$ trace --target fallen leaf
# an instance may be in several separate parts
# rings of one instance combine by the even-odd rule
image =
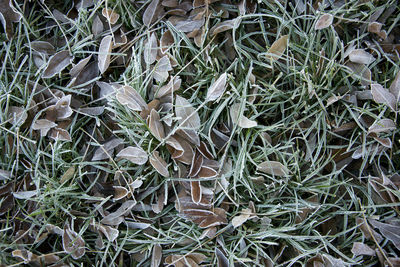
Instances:
[[[18,199],[30,199],[35,196],[36,196],[38,192],[36,191],[38,190],[33,190],[31,191],[25,191],[13,192],[13,196]]]
[[[229,267],[230,265],[229,261],[227,257],[225,255],[220,249],[216,247],[215,250],[215,254],[217,258],[218,267]]]
[[[383,239],[384,238],[371,227],[361,218],[356,218],[356,222],[359,226],[360,224],[360,229],[364,235],[366,239],[371,240],[375,239],[379,244]],[[373,234],[373,239],[372,237]]]
[[[42,77],[45,78],[50,78],[57,74],[61,73],[61,71],[65,69],[68,65],[70,65],[72,61],[72,57],[70,55],[68,50],[64,50],[64,51],[59,52],[54,55],[50,58],[47,66],[44,72]]]
[[[315,30],[320,30],[328,27],[332,24],[334,16],[330,14],[324,14],[318,19],[315,25]]]
[[[169,177],[170,176],[169,173],[167,166],[168,166],[164,159],[160,157],[158,151],[154,151],[152,154],[152,156],[150,158],[150,164],[155,168],[158,173],[165,177]]]
[[[113,44],[111,35],[107,35],[109,36],[105,36],[102,40],[99,47],[98,62],[98,67],[100,71],[100,74],[103,74],[108,68],[110,64],[110,60],[112,47]]]
[[[394,95],[387,90],[388,89],[383,88],[383,86],[379,84],[371,84],[371,91],[373,98],[376,103],[382,103],[388,106],[394,111],[396,111],[397,107],[396,99]]]
[[[140,165],[142,165],[146,163],[148,159],[148,157],[147,153],[142,149],[143,148],[130,146],[120,151],[117,155],[117,157],[129,160],[130,161],[135,164]]]
[[[96,15],[93,21],[92,26],[92,34],[93,32],[94,36],[96,36],[100,35],[104,30],[104,28],[103,24],[98,15]]]
[[[395,78],[391,84],[389,88],[389,92],[394,95],[395,99],[397,103],[400,103],[400,71],[398,71],[398,72],[395,77]]]
[[[48,42],[44,41],[33,41],[30,43],[30,47],[35,51],[44,54],[48,55],[52,55],[56,53],[54,46]]]
[[[123,199],[129,195],[127,194],[131,193],[125,187],[121,186],[113,186],[114,191],[114,195],[113,200],[116,201]]]
[[[117,238],[119,234],[119,230],[116,229],[112,227],[104,225],[98,224],[97,227],[104,235],[110,242],[112,242]]]
[[[146,103],[141,96],[135,89],[130,86],[123,86],[118,92],[116,95],[117,100],[123,105],[125,105],[133,111],[142,111],[146,109],[147,108],[147,104]]]
[[[265,173],[272,175],[279,176],[288,176],[289,174],[290,173],[288,168],[281,163],[276,161],[266,161],[261,163],[257,166],[257,168],[258,170]]]
[[[240,103],[236,103],[231,106],[230,111],[231,118],[234,124],[236,124],[241,127],[244,128],[252,128],[257,126],[258,125],[256,121],[253,121],[249,119],[242,114],[241,116],[240,113]]]
[[[80,72],[84,69],[92,57],[92,55],[89,55],[89,56],[79,61],[76,65],[72,67],[69,73],[71,76],[72,77],[77,77]]]
[[[123,143],[123,142],[121,139],[117,138],[112,138],[112,139],[108,141],[96,149],[96,150],[93,155],[92,160],[92,161],[96,161],[101,160],[112,158],[113,153],[115,148]]]
[[[372,63],[375,59],[371,54],[362,49],[355,49],[350,52],[349,57],[350,61],[355,63],[368,65]]]
[[[359,242],[354,242],[351,251],[352,252],[354,256],[365,255],[370,256],[374,256],[376,255],[375,250],[371,248],[367,245],[363,243]]]
[[[8,120],[15,126],[21,126],[25,122],[28,117],[28,115],[25,109],[21,107],[14,106],[10,106],[8,110]]]
[[[206,102],[213,101],[217,99],[224,93],[226,86],[227,73],[224,73],[211,85],[207,92],[206,101],[205,99]]]
[[[2,181],[6,180],[11,179],[11,172],[4,170],[0,169],[0,181]]]
[[[13,1],[9,0],[0,0],[0,20],[6,33],[7,38],[10,39],[14,36],[13,35],[12,22],[17,22],[21,20],[22,16],[12,5]]]
[[[157,11],[159,4],[159,0],[152,0],[148,6],[147,7],[143,14],[143,22],[148,28],[157,18]]]
[[[104,106],[100,106],[98,107],[91,107],[81,108],[80,107],[79,112],[84,114],[86,115],[93,116],[97,116],[101,115],[104,111],[105,107]]]
[[[158,61],[154,67],[154,79],[161,83],[165,82],[169,76],[168,71],[171,71],[172,69],[168,55],[165,55]]]
[[[199,20],[193,20],[189,19],[181,21],[178,21],[175,26],[175,27],[177,30],[185,33],[192,32],[192,31],[200,29],[204,24],[205,23],[205,19],[203,18]]]
[[[82,237],[78,235],[79,234],[70,229],[69,225],[65,224],[62,237],[63,248],[65,252],[71,255],[74,260],[78,259],[82,257],[85,253],[85,243]]]
[[[235,27],[236,23],[239,24],[241,19],[242,18],[237,18],[230,20],[226,20],[217,24],[210,29],[211,34],[214,35],[218,34],[219,33],[233,29]]]
[[[376,121],[369,127],[368,132],[371,133],[390,132],[396,129],[396,125],[394,121],[390,119],[382,119],[377,121]]]
[[[147,41],[144,47],[144,59],[147,64],[152,64],[156,61],[158,49],[158,43],[157,38],[154,32],[150,35],[150,37]]]
[[[46,119],[38,119],[40,120],[36,120],[32,125],[32,129],[35,130],[39,130],[41,131],[41,135],[42,137],[47,135],[48,131],[52,128],[56,127],[57,125],[57,124],[53,122]]]
[[[382,235],[393,243],[397,249],[400,249],[400,227],[391,224],[383,223],[377,221],[372,219],[367,220],[372,226],[380,231]]]
[[[56,127],[56,128],[51,129],[51,131],[49,135],[49,137],[55,140],[71,142],[72,140],[72,139],[68,131],[64,129]]]
[[[171,78],[170,82],[168,82],[168,84],[163,86],[156,92],[155,97],[156,98],[161,98],[172,93],[173,92],[177,91],[180,88],[182,79],[178,76],[178,77]]]
[[[275,41],[268,50],[267,53],[266,58],[272,61],[275,61],[281,58],[281,57],[285,51],[288,45],[288,40],[289,36],[288,35],[284,35]]]
[[[128,200],[124,202],[123,202],[121,206],[114,212],[109,214],[102,219],[101,222],[102,224],[113,225],[118,225],[124,220],[123,216],[127,213],[136,205],[136,201],[134,200]]]
[[[252,211],[248,208],[242,210],[240,215],[235,216],[232,220],[232,224],[234,228],[236,228],[240,226],[244,223],[251,217],[252,213]]]
[[[200,118],[198,113],[189,102],[188,100],[178,95],[176,96],[175,107],[175,112],[181,127],[196,130],[200,128],[201,124]]]
[[[191,188],[191,193],[192,201],[196,204],[200,203],[202,196],[202,189],[200,183],[200,181],[192,181],[190,182]]]
[[[166,30],[161,37],[160,42],[160,48],[162,53],[165,53],[168,49],[171,46],[175,43],[174,38],[170,30]]]
[[[102,10],[102,14],[107,20],[111,25],[114,25],[118,20],[120,16],[115,10],[103,8]]]
[[[199,253],[188,253],[190,254],[180,255],[170,255],[165,258],[165,263],[170,266],[173,265],[177,267],[184,267],[188,266],[193,267],[199,267],[199,264],[205,261],[208,258],[204,255]]]
[[[155,109],[152,109],[150,113],[149,119],[148,122],[150,131],[155,138],[159,141],[161,142],[165,137],[164,127],[161,121],[160,122],[160,117],[158,113]]]
[[[162,257],[162,248],[159,244],[155,244],[153,247],[153,251],[151,261],[151,267],[158,267],[160,265]]]

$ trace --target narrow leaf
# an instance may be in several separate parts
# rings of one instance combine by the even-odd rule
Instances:
[[[157,9],[159,4],[159,0],[152,0],[151,2],[146,9],[143,14],[143,22],[148,28],[156,19]]]
[[[101,74],[102,74],[108,69],[110,62],[111,52],[113,43],[112,42],[112,36],[110,35],[106,36],[102,39],[102,40],[99,47],[98,64],[98,68],[99,68]]]
[[[288,43],[288,35],[284,35],[274,42],[267,52],[266,58],[272,61],[275,61],[281,58],[287,47]]]
[[[259,171],[272,175],[279,176],[285,176],[289,175],[289,169],[279,162],[275,161],[265,161],[258,165],[257,167]]]
[[[42,77],[45,78],[50,78],[57,74],[58,74],[69,65],[71,64],[72,58],[70,55],[68,50],[63,51],[59,52],[51,57],[50,58],[47,66],[44,72]]]
[[[206,102],[213,101],[217,99],[224,93],[226,86],[227,73],[224,73],[212,84],[208,90],[206,98]]]
[[[168,166],[164,159],[160,157],[158,151],[154,151],[152,154],[152,156],[150,158],[150,164],[155,168],[158,173],[165,177],[169,177],[169,172],[167,166]]]

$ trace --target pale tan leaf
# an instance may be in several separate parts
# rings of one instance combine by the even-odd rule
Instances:
[[[275,41],[268,50],[267,53],[266,57],[268,60],[275,61],[281,58],[286,49],[288,44],[288,40],[289,36],[288,35],[284,35]]]
[[[333,20],[334,17],[330,14],[324,14],[318,19],[315,25],[315,30],[320,30],[328,27],[332,24]]]
[[[265,161],[258,165],[257,168],[260,171],[271,175],[280,176],[288,176],[289,174],[289,169],[281,163],[276,161]]]
[[[192,129],[196,130],[200,128],[201,124],[200,118],[198,113],[189,102],[188,100],[178,95],[176,96],[175,107],[175,112],[181,127]]]
[[[168,84],[163,86],[156,92],[155,97],[156,98],[161,98],[179,89],[181,85],[181,78],[178,76],[179,77],[171,78],[170,82],[168,82]]]
[[[150,35],[150,37],[147,41],[144,47],[144,59],[147,64],[152,64],[156,61],[158,49],[158,43],[157,38],[154,32]]]
[[[153,246],[153,251],[151,261],[151,267],[158,267],[160,265],[162,257],[162,247],[158,244],[157,244]]]
[[[390,148],[392,148],[392,142],[390,138],[388,137],[384,138],[376,137],[378,136],[374,136],[372,137],[382,145],[385,147]]]
[[[160,157],[158,151],[154,151],[152,154],[151,158],[150,156],[150,161],[151,165],[155,168],[158,173],[165,177],[169,177],[169,172],[167,166],[168,166],[164,159]]]
[[[207,92],[206,101],[205,99],[206,102],[211,101],[213,101],[219,98],[224,92],[226,87],[227,73],[223,73],[210,87]]]
[[[43,54],[52,55],[56,53],[54,46],[48,42],[44,41],[33,41],[30,43],[30,47],[35,51]]]
[[[98,224],[98,228],[110,242],[112,242],[117,238],[119,234],[119,230],[116,229],[112,227],[104,225]]]
[[[93,21],[92,28],[92,33],[96,36],[100,35],[104,30],[104,28],[103,24],[98,15],[96,15]]]
[[[104,111],[105,107],[103,106],[99,106],[97,107],[91,107],[81,108],[80,107],[79,112],[84,114],[86,115],[93,116],[97,116],[101,115]]]
[[[203,17],[202,19],[196,20],[186,19],[188,20],[178,21],[175,26],[175,27],[177,30],[185,33],[192,32],[192,31],[200,29],[204,24],[205,23],[205,19]]]
[[[32,128],[34,130],[50,129],[56,127],[57,125],[57,124],[53,122],[46,119],[40,119],[38,120],[37,120],[33,123]]]
[[[72,58],[70,55],[68,50],[66,50],[57,53],[51,57],[50,58],[47,66],[44,72],[42,77],[45,78],[50,78],[57,74],[61,73],[61,71],[65,69],[67,66],[71,64]]]
[[[239,126],[243,128],[252,128],[257,126],[258,125],[256,121],[253,121],[244,116],[245,115],[240,114],[240,103],[236,103],[231,106],[230,111],[231,118],[234,124],[236,124]]]
[[[68,131],[64,129],[56,127],[56,128],[51,129],[49,137],[55,140],[71,142],[72,140],[72,139]]]
[[[205,166],[203,165],[200,170],[197,176],[201,178],[212,178],[217,176],[218,172],[211,168],[212,167]]]
[[[374,124],[369,127],[368,132],[371,133],[372,133],[390,132],[396,129],[396,125],[394,121],[390,119],[380,119],[382,120],[375,121]]]
[[[193,157],[192,164],[191,162],[191,167],[189,171],[189,177],[193,177],[197,176],[201,169],[203,162],[203,157],[200,153],[196,152]]]
[[[147,108],[147,104],[146,103],[137,91],[133,88],[129,86],[124,86],[120,89],[116,95],[117,100],[123,105],[125,105],[129,108],[134,111],[141,111],[146,109]]]
[[[74,165],[70,167],[69,167],[65,173],[61,176],[60,180],[60,184],[62,184],[72,178],[73,178],[76,169]]]
[[[371,71],[368,67],[363,64],[354,63],[350,62],[347,62],[346,65],[348,67],[353,71],[353,75],[357,78],[361,80],[361,84],[365,86],[370,85],[372,81],[371,78],[372,76]]]
[[[107,159],[112,156],[113,152],[115,148],[123,143],[121,139],[117,138],[112,138],[111,140],[105,143],[101,146],[97,148],[93,155],[92,160],[93,161],[95,161]]]
[[[234,28],[236,24],[239,24],[241,19],[239,18],[235,18],[237,19],[227,20],[226,20],[217,24],[210,29],[211,34],[214,35],[215,35],[222,32],[230,30]]]
[[[35,255],[31,252],[27,250],[23,249],[21,250],[13,250],[12,252],[12,256],[15,257],[21,258],[25,264],[27,264],[34,260],[37,256]]]
[[[110,60],[112,47],[113,44],[111,35],[107,35],[109,36],[105,36],[102,40],[99,47],[98,63],[98,67],[99,69],[101,74],[103,74],[108,68],[110,64]]]
[[[350,52],[349,57],[350,61],[355,63],[368,65],[372,63],[375,59],[371,54],[362,49],[355,49]]]
[[[149,127],[150,131],[155,138],[159,141],[161,142],[165,137],[164,127],[160,119],[158,112],[154,109],[152,109],[150,113],[149,120]]]
[[[15,126],[19,126],[23,124],[25,124],[24,123],[28,117],[28,115],[25,109],[21,107],[14,106],[10,106],[8,110],[8,120]]]
[[[165,82],[169,76],[168,71],[171,71],[172,69],[168,55],[165,55],[157,62],[154,68],[154,79],[161,83]]]
[[[242,210],[240,215],[235,216],[232,220],[232,224],[234,228],[236,228],[240,226],[247,221],[250,217],[252,213],[253,212],[249,209],[247,208]]]
[[[140,165],[142,165],[146,163],[148,159],[148,157],[147,153],[142,149],[143,148],[130,146],[120,151],[117,155],[117,157],[129,160],[130,161],[135,164]]]
[[[157,18],[157,11],[159,3],[159,0],[152,0],[148,6],[147,7],[143,14],[143,22],[148,28]]]
[[[393,94],[397,103],[400,103],[400,71],[398,71],[395,77],[395,78],[391,84],[389,88],[390,93]]]
[[[103,8],[102,10],[102,14],[107,20],[111,25],[114,25],[118,20],[120,16],[115,10]]]
[[[372,84],[371,87],[371,91],[373,98],[376,103],[382,103],[386,105],[392,109],[394,111],[396,111],[397,107],[397,103],[394,95],[387,90],[388,89],[383,88],[383,86],[379,84]]]
[[[370,256],[374,256],[376,255],[375,250],[371,248],[367,245],[363,243],[359,242],[354,242],[351,251],[352,252],[354,256],[365,255]]]
[[[381,32],[381,27],[382,29],[383,24],[378,22],[370,22],[368,25],[368,32],[374,33],[378,33],[377,34]]]
[[[386,223],[382,223],[372,219],[369,219],[368,222],[375,228],[379,230],[384,237],[392,242],[394,246],[398,249],[400,249],[400,226],[390,224]]]

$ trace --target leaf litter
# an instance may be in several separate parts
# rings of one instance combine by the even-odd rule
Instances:
[[[290,265],[296,260],[310,265],[333,266],[388,264],[394,266],[399,261],[397,233],[399,176],[397,115],[399,98],[398,52],[397,27],[391,26],[399,12],[393,4],[371,6],[351,1],[340,8],[340,1],[332,1],[324,5],[299,3],[282,6],[283,1],[184,1],[162,0],[95,3],[91,0],[69,2],[63,7],[51,1],[5,2],[0,9],[5,45],[0,54],[4,62],[0,85],[6,97],[0,100],[2,119],[0,141],[4,151],[0,160],[0,222],[6,237],[5,244],[19,244],[5,252],[4,261],[10,265],[21,262],[39,265],[97,264],[113,259],[123,264],[191,266]]]

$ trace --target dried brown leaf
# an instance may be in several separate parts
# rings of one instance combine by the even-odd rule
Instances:
[[[334,16],[330,14],[324,14],[318,19],[315,25],[315,30],[320,30],[328,27],[332,24]]]
[[[162,257],[162,247],[158,244],[157,244],[153,246],[153,251],[151,261],[151,267],[158,267],[160,265]]]
[[[203,162],[203,165],[200,170],[197,176],[201,178],[212,178],[217,176],[218,172],[213,169],[213,168],[206,166],[205,167]]]
[[[56,127],[56,128],[51,129],[49,136],[51,138],[55,140],[71,142],[72,140],[72,139],[68,131],[64,129]]]
[[[374,256],[376,255],[375,250],[371,248],[367,245],[363,243],[359,242],[354,242],[351,251],[352,252],[354,256],[365,255],[370,256]]]
[[[172,68],[168,55],[165,55],[158,61],[154,67],[154,71],[153,75],[154,79],[161,83],[162,83],[166,81],[169,75],[169,73],[168,72],[172,70]]]
[[[258,125],[256,121],[253,121],[249,119],[242,114],[240,114],[240,110],[241,110],[240,106],[241,104],[240,103],[236,103],[231,106],[230,111],[231,118],[234,124],[236,124],[239,126],[243,128],[252,128],[257,126]]]
[[[69,73],[73,78],[78,76],[78,75],[86,66],[92,57],[92,55],[89,55],[89,56],[79,61],[76,65],[72,67]]]
[[[115,10],[103,8],[102,10],[102,14],[107,20],[111,25],[114,25],[118,20],[120,16]]]
[[[164,53],[168,50],[168,48],[171,46],[175,43],[174,40],[174,38],[170,30],[166,30],[161,37],[160,42],[160,48],[163,54]]]
[[[391,241],[395,246],[398,249],[400,249],[400,227],[395,225],[384,223],[382,223],[372,219],[367,220],[372,226],[380,231],[384,237]]]
[[[268,50],[267,53],[266,57],[268,60],[275,61],[281,58],[281,57],[285,51],[288,45],[288,40],[289,36],[288,35],[284,35],[275,41]]]
[[[48,42],[44,41],[33,41],[30,43],[30,47],[35,51],[44,54],[48,55],[52,55],[56,53],[54,46]]]
[[[143,22],[148,28],[157,18],[157,11],[159,4],[159,0],[152,0],[145,10],[143,14]]]
[[[178,95],[177,97],[176,95],[175,108],[175,112],[181,127],[192,129],[196,130],[200,128],[201,124],[200,118],[198,114],[198,113],[189,102],[188,100]]]
[[[167,95],[171,94],[171,93],[176,91],[180,88],[182,79],[178,76],[178,77],[171,78],[170,82],[168,82],[168,84],[163,86],[156,92],[155,97],[156,98],[162,98]]]
[[[104,217],[101,221],[102,224],[113,225],[119,225],[123,220],[124,219],[123,216],[127,213],[136,205],[136,201],[134,200],[128,200],[124,202],[123,202],[120,208],[118,208],[115,212],[111,213]]]
[[[169,177],[169,172],[167,166],[168,166],[164,159],[160,157],[159,153],[158,151],[154,151],[152,154],[152,156],[150,158],[150,162],[151,164],[156,170],[159,174],[165,177]]]
[[[233,29],[235,26],[239,24],[241,19],[239,17],[231,20],[226,20],[217,24],[210,29],[211,34],[214,35],[218,34],[219,33]]]
[[[203,17],[202,19],[196,20],[186,19],[188,20],[178,21],[175,26],[175,27],[177,30],[185,33],[192,32],[192,31],[200,29],[204,24],[205,23],[205,19]]]
[[[164,127],[161,121],[160,122],[160,117],[158,113],[155,109],[152,109],[150,113],[149,119],[148,122],[150,131],[155,138],[159,141],[161,142],[165,137],[165,134]]]
[[[63,247],[65,252],[71,255],[73,259],[78,259],[82,257],[85,253],[85,243],[82,237],[78,235],[79,234],[70,229],[69,225],[65,225],[64,228],[62,237]]]
[[[213,101],[217,99],[224,93],[226,86],[227,73],[223,73],[210,87],[207,92],[206,101],[205,99],[206,102],[211,101]]]
[[[400,71],[398,71],[395,77],[395,78],[391,84],[389,88],[389,92],[394,95],[395,99],[397,103],[400,103]]]
[[[190,182],[191,188],[191,193],[192,201],[196,204],[200,203],[202,196],[202,189],[200,183],[200,181],[192,181]]]
[[[92,28],[92,33],[96,36],[100,35],[104,30],[104,28],[103,24],[98,15],[96,15],[93,21]]]
[[[70,55],[68,50],[64,50],[64,51],[59,52],[54,55],[50,58],[47,66],[44,72],[42,77],[45,78],[50,78],[57,74],[61,73],[61,71],[65,69],[68,65],[70,65],[72,61],[72,57]]]
[[[104,37],[101,41],[99,48],[98,61],[98,70],[99,68],[101,74],[103,74],[108,68],[110,64],[112,45],[113,47],[113,43],[112,41],[113,37],[110,35]]]
[[[143,148],[130,146],[120,151],[117,155],[117,157],[129,160],[130,161],[135,164],[140,165],[142,165],[146,163],[148,159],[148,157],[147,153],[142,149]]]
[[[288,176],[289,174],[290,173],[288,168],[281,163],[276,161],[266,161],[261,163],[257,166],[257,168],[258,170],[265,173],[272,175],[279,176]]]
[[[362,49],[355,49],[350,52],[349,57],[350,61],[355,63],[368,65],[372,63],[375,59],[371,54]]]
[[[4,28],[8,39],[11,39],[13,36],[12,22],[19,22],[22,17],[22,15],[15,9],[13,5],[13,1],[9,0],[0,0],[0,22],[2,23],[3,27]]]
[[[372,84],[371,87],[371,91],[373,98],[376,103],[382,103],[386,105],[392,109],[394,111],[396,111],[397,107],[396,99],[394,95],[387,90],[388,89],[383,88],[383,86],[379,84]]]
[[[234,228],[236,228],[240,226],[248,220],[252,215],[252,211],[248,208],[242,210],[240,215],[235,216],[232,220],[232,224]]]
[[[14,106],[10,106],[8,110],[8,120],[15,126],[21,126],[25,122],[28,117],[28,115],[25,109],[21,107]]]
[[[216,247],[215,250],[215,254],[217,258],[218,267],[229,267],[230,265],[229,261],[227,257],[225,255],[220,249]]]
[[[114,192],[114,196],[113,200],[116,201],[120,200],[126,197],[129,193],[128,189],[124,188],[126,187],[120,186],[113,186]]]
[[[156,36],[154,32],[150,35],[150,37],[147,41],[144,47],[144,59],[147,64],[152,64],[156,61],[158,50],[158,41]]]
[[[133,88],[129,86],[124,86],[120,89],[116,95],[117,100],[123,105],[125,105],[133,111],[141,111],[146,109],[147,108],[147,104],[146,103],[137,91]]]
[[[97,148],[93,155],[92,160],[93,161],[95,161],[107,159],[111,157],[111,159],[115,148],[123,143],[123,142],[121,139],[117,138],[112,138],[112,139]]]

